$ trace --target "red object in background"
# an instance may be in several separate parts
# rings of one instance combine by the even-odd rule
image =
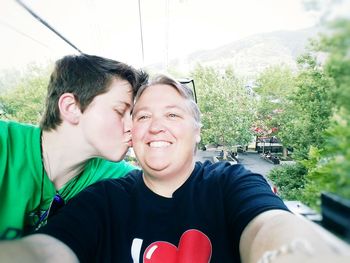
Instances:
[[[265,132],[262,128],[258,127],[257,127],[253,130],[257,133],[264,133]]]
[[[276,186],[272,186],[272,189],[273,193],[277,195],[278,194],[277,187]]]

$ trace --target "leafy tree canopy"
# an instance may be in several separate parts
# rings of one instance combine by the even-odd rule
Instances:
[[[37,124],[39,122],[41,114],[42,113],[47,86],[49,79],[49,68],[45,68],[34,65],[30,65],[21,78],[19,78],[14,86],[5,90],[0,96],[0,119],[9,119],[27,123]],[[10,75],[8,79],[12,79]],[[12,85],[12,83],[8,83],[8,85]]]
[[[191,74],[196,83],[198,103],[202,113],[202,144],[219,144],[227,146],[242,145],[248,144],[252,138],[252,128],[254,113],[254,99],[245,87],[242,80],[238,79],[231,68],[227,68],[224,73],[212,67],[205,67],[198,65]]]

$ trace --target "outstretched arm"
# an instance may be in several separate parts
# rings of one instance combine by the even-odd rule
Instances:
[[[28,263],[61,262],[72,263],[79,262],[77,257],[69,247],[57,239],[45,234],[35,234],[18,240],[12,241],[8,241],[0,242],[0,262],[6,263],[9,262],[30,262]]]
[[[345,244],[339,246],[324,238],[312,223],[288,212],[280,210],[270,210],[259,215],[250,222],[245,229],[242,234],[240,242],[240,252],[242,263],[258,263],[293,262],[349,262],[350,256],[350,248]]]

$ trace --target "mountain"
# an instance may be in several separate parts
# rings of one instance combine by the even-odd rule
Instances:
[[[298,56],[304,52],[310,38],[316,37],[321,30],[318,26],[306,29],[294,31],[277,31],[269,33],[254,35],[222,46],[214,49],[194,52],[181,60],[171,60],[169,63],[169,68],[180,69],[182,72],[189,71],[198,63],[207,66],[214,66],[220,68],[224,68],[230,64],[238,75],[250,76],[255,75],[270,66],[285,64],[296,70],[296,60]],[[154,65],[155,69],[161,65]]]

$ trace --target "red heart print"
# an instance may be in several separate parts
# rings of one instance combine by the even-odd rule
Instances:
[[[143,258],[143,263],[207,263],[210,261],[212,250],[211,242],[207,236],[199,230],[192,229],[187,231],[181,236],[178,248],[172,244],[167,242],[161,241],[154,242],[148,246],[144,253]]]

